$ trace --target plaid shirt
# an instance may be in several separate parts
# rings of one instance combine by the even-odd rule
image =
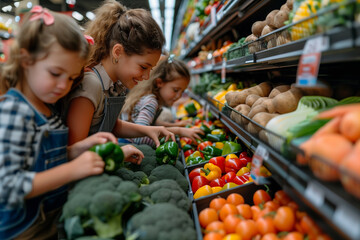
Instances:
[[[48,123],[38,127],[35,122],[34,118],[35,114],[33,110],[28,104],[21,102],[17,99],[12,97],[6,97],[0,104],[0,203],[10,207],[21,206],[24,202],[24,198],[32,189],[32,182],[36,173],[28,169],[34,164],[35,151],[35,147],[40,139],[40,132],[42,128],[63,128],[64,126],[58,116],[51,116]]]

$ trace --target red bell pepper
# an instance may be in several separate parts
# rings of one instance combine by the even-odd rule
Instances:
[[[194,177],[192,184],[192,192],[194,193],[201,187],[209,184],[209,182],[205,177],[201,176],[198,176]]]
[[[212,180],[209,185],[212,187],[219,187],[217,186],[222,187],[225,185],[225,181],[223,179],[219,178]]]
[[[189,179],[192,184],[193,180],[196,176],[200,176],[201,168],[199,167],[194,169],[189,173]]]
[[[225,181],[225,183],[233,182],[231,181],[236,177],[236,173],[234,172],[229,172],[227,173],[220,178]]]
[[[245,166],[250,162],[253,160],[249,157],[247,156],[243,156],[245,157],[239,157],[240,161],[244,164],[245,164]]]
[[[249,174],[245,174],[241,176],[236,176],[233,180],[232,182],[236,184],[241,185],[245,183],[245,182],[249,180],[250,175]]]
[[[205,142],[200,143],[197,148],[198,151],[201,151],[199,150],[203,151],[203,149],[207,146],[211,146],[212,144],[213,143],[209,141],[205,141]]]
[[[248,155],[246,151],[244,151],[239,154],[239,158],[246,157],[248,157]]]
[[[242,167],[246,166],[247,165],[243,162],[239,160],[241,159],[237,158],[229,158],[231,159],[227,159],[229,160],[225,162],[225,172],[235,172],[235,173],[239,171]]]
[[[209,160],[209,163],[212,163],[217,166],[221,169],[222,173],[225,173],[225,158],[221,156],[217,157],[214,157]]]
[[[189,156],[196,151],[193,151],[195,150],[190,149],[184,152],[184,156],[185,158]]]

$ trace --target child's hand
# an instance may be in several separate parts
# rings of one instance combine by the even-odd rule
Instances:
[[[73,178],[74,180],[78,180],[89,176],[96,175],[103,173],[105,165],[105,163],[99,155],[94,152],[88,151],[86,151],[69,163],[71,166],[70,168],[73,173]]]
[[[186,119],[188,120],[182,120],[178,122],[174,123],[177,125],[175,126],[181,127],[185,127],[187,125],[192,124],[192,120],[190,119]]]
[[[72,145],[68,148],[69,158],[70,159],[76,158],[77,157],[82,153],[86,151],[93,146],[98,144],[102,144],[107,142],[110,141],[117,144],[117,139],[112,133],[104,132],[99,132],[97,133],[92,135],[83,140],[76,143]]]
[[[201,141],[201,137],[197,134],[205,135],[205,133],[199,128],[181,128],[181,129],[180,133],[181,132],[180,136],[184,137],[188,137],[192,139],[193,142],[197,141],[194,139],[200,139]]]
[[[146,135],[153,139],[157,148],[160,144],[159,137],[161,138],[161,137],[165,136],[165,141],[169,140],[170,137],[174,142],[176,142],[175,135],[164,127],[162,126],[152,126],[147,128],[147,133]]]
[[[140,163],[141,165],[142,160],[144,157],[143,153],[138,149],[135,147],[131,145],[126,145],[121,147],[122,151],[123,149],[124,157],[124,161],[134,163],[139,165]]]

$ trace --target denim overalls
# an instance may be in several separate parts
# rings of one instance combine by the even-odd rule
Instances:
[[[91,68],[98,77],[101,83],[105,98],[104,114],[103,119],[100,123],[90,128],[89,135],[93,134],[100,131],[107,132],[112,132],[120,113],[123,106],[125,102],[126,96],[109,96],[105,91],[103,81],[99,73],[96,68]]]
[[[66,185],[53,191],[44,194],[37,197],[25,200],[24,205],[21,207],[10,209],[1,204],[0,205],[0,239],[2,240],[14,238],[32,225],[39,215],[40,207],[41,204],[45,213],[52,210],[62,207],[67,198],[67,194],[68,186]],[[41,172],[57,166],[67,162],[67,152],[68,130],[69,129],[50,130],[44,129],[38,134],[41,134],[41,140],[37,143],[36,152],[33,165],[28,170],[30,171]],[[30,104],[21,93],[14,89],[10,89],[4,96],[5,98],[10,97],[17,98],[21,101],[29,104],[35,113],[35,122],[37,127],[47,123],[47,119]]]

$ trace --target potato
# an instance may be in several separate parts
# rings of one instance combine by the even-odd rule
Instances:
[[[269,41],[268,39],[267,45],[267,49],[270,49],[277,46],[276,43],[276,39],[270,39]]]
[[[266,20],[266,24],[272,28],[276,28],[276,26],[274,24],[274,18],[276,14],[277,14],[279,10],[274,10],[270,12],[267,16],[265,22]]]
[[[289,14],[291,10],[289,8],[286,3],[282,5],[280,9],[280,11],[284,11],[288,13],[286,14]]]
[[[266,21],[255,21],[257,22],[253,23],[251,31],[253,32],[251,33],[257,37],[261,36],[261,33],[266,24]]]
[[[252,108],[253,108],[258,105],[261,105],[266,99],[270,99],[267,97],[262,97],[257,100],[255,102],[252,106]]]
[[[277,95],[281,93],[289,90],[290,89],[290,85],[280,85],[278,86],[274,88],[273,88],[268,97],[270,98],[274,98]]]
[[[279,115],[280,114],[272,114],[264,112],[259,112],[261,113],[257,113],[252,119],[252,120],[260,125],[265,128],[266,124],[273,118]],[[254,124],[250,122],[248,125],[248,129],[250,133],[257,133],[263,129],[261,128],[255,124]]]
[[[232,111],[229,117],[241,126],[248,123],[248,120],[246,119],[242,116],[236,112]],[[247,105],[245,104],[241,104],[237,106],[234,109],[242,114],[242,115],[247,116],[250,110],[250,107]]]
[[[279,94],[273,98],[273,102],[275,109],[275,111],[281,114],[287,113],[296,110],[299,101],[303,94],[301,90],[297,88],[291,88],[291,89],[285,92]]]
[[[251,94],[247,96],[245,104],[246,103],[250,108],[256,101],[256,100],[260,98],[260,96],[255,94]]]
[[[279,11],[278,11],[276,15],[274,17],[274,25],[276,28],[280,28],[286,25],[283,23],[289,19],[289,15],[288,12],[281,10]]]
[[[259,84],[249,89],[249,90],[252,89],[256,91],[257,95],[261,96],[259,97],[264,97],[268,96],[271,90],[272,90],[272,86],[270,82],[263,82]]]
[[[259,42],[256,42],[252,43],[248,45],[249,51],[250,53],[254,53],[261,50],[260,48],[260,44]],[[244,42],[249,42],[256,41],[257,39],[257,37],[253,34],[250,35],[246,38]]]
[[[286,4],[289,9],[292,10],[293,8],[293,6],[294,0],[287,0]]]
[[[270,33],[271,32],[275,30],[268,25],[266,25],[263,29],[261,35],[262,36],[263,36]]]
[[[273,102],[273,100],[271,99],[266,99],[266,101],[265,99],[261,105],[265,107],[268,113],[275,113],[275,108]]]
[[[283,31],[277,38],[276,41],[276,45],[278,46],[291,42],[291,37],[288,31],[287,30]]]
[[[230,107],[235,107],[240,104],[242,104],[239,101],[239,97],[240,93],[242,93],[248,90],[244,90],[240,92],[235,91],[233,92],[228,92],[225,96],[226,101]]]
[[[263,112],[267,112],[267,110],[265,106],[261,105],[257,105],[257,106],[251,108],[250,112],[249,112],[248,116],[251,120],[257,113]]]

